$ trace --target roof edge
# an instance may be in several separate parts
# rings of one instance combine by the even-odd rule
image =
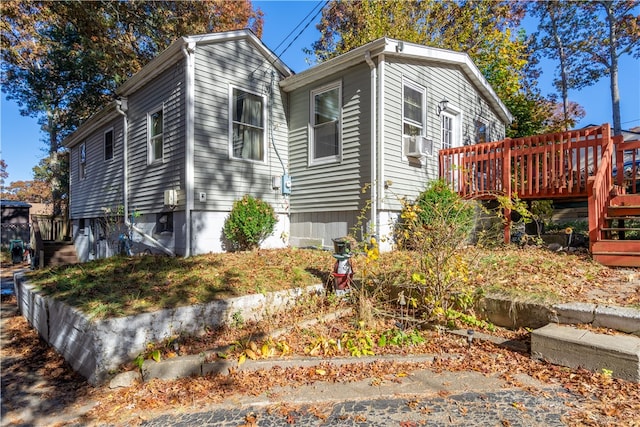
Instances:
[[[93,133],[97,127],[100,127],[106,124],[118,116],[116,109],[117,102],[112,100],[109,104],[87,119],[70,135],[65,138],[62,144],[65,148],[72,148]]]
[[[327,70],[333,73],[338,72],[357,64],[365,61],[364,54],[368,51],[372,57],[381,55],[422,60],[427,60],[460,66],[465,75],[471,80],[478,90],[490,100],[490,104],[496,109],[501,119],[507,123],[512,123],[513,117],[507,108],[467,53],[427,46],[395,39],[383,37],[319,64],[294,76],[285,79],[280,83],[282,90],[289,91],[297,89],[327,75]]]

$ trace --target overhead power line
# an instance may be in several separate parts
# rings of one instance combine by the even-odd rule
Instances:
[[[293,39],[277,56],[280,58],[302,34],[316,18],[321,12],[323,8],[327,1],[319,1],[316,5],[294,29],[276,48],[276,50],[282,45],[291,34],[307,20],[305,25],[298,33]],[[308,17],[315,11],[318,6],[321,6],[309,20]]]
[[[312,9],[290,32],[273,50],[275,53],[286,41],[300,26],[304,24],[307,19],[315,12],[317,7],[327,3],[325,1],[319,1]],[[277,56],[280,56],[287,50],[286,49]],[[312,20],[316,18],[317,12],[312,19]]]

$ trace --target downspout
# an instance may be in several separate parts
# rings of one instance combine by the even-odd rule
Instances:
[[[149,241],[166,253],[171,256],[175,255],[171,250],[167,248],[161,243],[131,223],[128,213],[129,210],[128,205],[128,118],[127,113],[128,109],[127,98],[123,96],[123,98],[116,100],[116,111],[123,116],[123,212],[125,225],[144,237],[144,239]]]
[[[196,43],[191,41],[183,45],[182,52],[186,58],[185,71],[185,193],[186,197],[185,208],[185,258],[191,256],[192,250],[192,212],[194,208],[194,133],[195,110],[194,55]]]
[[[128,99],[125,97],[116,100],[116,111],[123,116],[123,208],[124,212],[123,212],[125,223],[128,223],[128,118],[127,114],[128,110]]]
[[[377,143],[377,114],[376,110],[377,100],[377,69],[375,63],[373,62],[369,51],[367,51],[364,58],[370,68],[370,83],[371,87],[370,116],[371,152],[371,176],[372,180],[371,185],[371,218],[373,222],[375,239],[380,239],[380,228],[378,218],[378,196]]]

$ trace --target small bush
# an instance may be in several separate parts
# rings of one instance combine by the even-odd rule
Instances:
[[[252,250],[258,247],[262,241],[272,233],[275,227],[277,220],[273,208],[266,202],[259,199],[256,199],[249,195],[245,195],[242,199],[234,202],[232,209],[224,224],[224,235],[229,244],[228,249],[232,251]]]
[[[400,218],[395,230],[395,239],[400,248],[416,250],[421,245],[426,235],[432,230],[443,227],[455,230],[456,235],[464,240],[468,238],[473,228],[475,219],[475,204],[471,203],[460,198],[458,194],[442,180],[437,180],[429,183],[427,187],[417,198],[413,203],[404,201]]]

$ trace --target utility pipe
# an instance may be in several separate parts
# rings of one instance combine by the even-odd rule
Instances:
[[[376,111],[377,99],[377,71],[376,64],[372,61],[370,51],[367,51],[364,58],[370,68],[370,82],[371,86],[370,91],[371,95],[370,108],[371,161],[371,176],[372,180],[371,185],[371,218],[373,222],[375,236],[378,240],[380,238],[379,234],[378,207],[378,195],[377,142],[377,115]]]
[[[123,116],[123,200],[124,218],[125,222],[128,222],[128,114],[127,116],[128,108],[128,99],[125,97],[116,100],[116,111]]]

